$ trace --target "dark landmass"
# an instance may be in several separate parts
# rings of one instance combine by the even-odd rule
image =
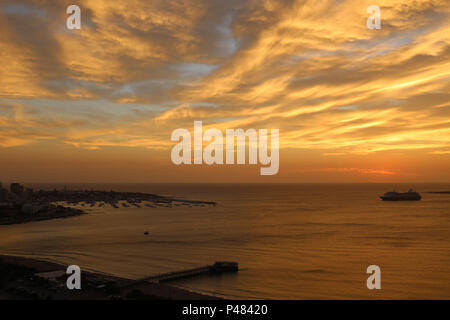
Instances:
[[[216,202],[178,199],[152,194],[129,192],[101,191],[89,190],[63,190],[43,191],[45,190],[34,191],[30,188],[23,192],[24,187],[17,183],[13,183],[10,192],[4,189],[2,191],[3,202],[0,200],[0,225],[23,223],[37,221],[76,216],[87,213],[85,211],[70,207],[70,205],[80,205],[83,207],[88,206],[92,207],[97,206],[102,207],[107,204],[114,208],[119,208],[119,201],[125,207],[133,206],[139,208],[143,206],[150,208],[163,207],[169,207],[169,208],[182,206],[186,207],[203,206],[211,205],[215,206]]]
[[[0,208],[0,225],[4,225],[24,223],[35,221],[40,221],[61,218],[65,218],[69,217],[78,216],[86,213],[83,211],[78,209],[67,207],[61,206],[47,205],[45,210],[40,210],[34,214],[30,214],[23,211],[21,207],[17,206],[8,207]]]
[[[139,300],[203,300],[220,299],[216,297],[200,294],[165,284],[148,282],[140,280],[131,280],[97,273],[82,271],[81,278],[81,290],[69,290],[66,285],[67,277],[66,272],[67,267],[54,263],[21,257],[0,255],[0,299],[19,300]]]

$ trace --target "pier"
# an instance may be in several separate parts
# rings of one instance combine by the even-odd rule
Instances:
[[[215,262],[214,264],[196,268],[179,271],[172,272],[168,273],[160,274],[140,279],[140,281],[155,282],[164,282],[186,278],[202,275],[215,275],[225,273],[233,273],[238,272],[238,262],[229,262],[221,261],[219,262]]]

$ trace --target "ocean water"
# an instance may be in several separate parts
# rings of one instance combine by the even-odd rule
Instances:
[[[212,277],[204,276],[172,282],[172,284],[194,291],[230,298],[275,299],[450,299],[450,194],[431,194],[424,191],[450,191],[450,184],[415,184],[415,188],[422,193],[423,200],[415,202],[382,202],[378,197],[395,186],[398,191],[406,191],[411,185],[391,184],[170,184],[129,184],[109,185],[94,184],[90,185],[68,185],[69,187],[148,192],[188,199],[218,201],[217,207],[131,208],[85,208],[90,213],[84,216],[0,227],[0,253],[28,256],[68,264],[77,264],[84,270],[92,270],[136,279],[154,274],[199,266],[223,260],[239,262],[240,273]],[[366,286],[367,275],[366,270],[369,265],[378,265],[381,269],[381,290],[368,290]],[[33,187],[54,188],[62,185],[29,185]]]

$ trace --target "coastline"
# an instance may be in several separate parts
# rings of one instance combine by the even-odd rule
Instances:
[[[117,300],[218,300],[218,297],[192,292],[184,289],[160,283],[154,283],[146,281],[128,279],[95,272],[82,271],[81,278],[82,290],[69,290],[66,286],[66,272],[67,267],[57,263],[18,256],[0,254],[0,300]]]
[[[122,206],[127,208],[132,206],[139,208],[143,206],[150,208],[163,207],[169,208],[183,206],[187,208],[191,208],[195,206],[216,206],[217,202],[179,199],[152,194],[135,192],[124,192],[89,190],[66,190],[68,189],[47,191],[41,190],[34,192],[33,189],[28,188],[26,193],[19,191],[8,193],[9,200],[6,202],[0,202],[0,225],[8,225],[70,217],[88,214],[84,210],[71,207],[69,205],[80,205],[83,207],[88,204],[91,208],[97,205],[102,207],[108,204],[113,208],[118,209],[121,201]],[[20,186],[21,191],[24,187],[18,184],[12,184]],[[67,203],[64,206],[56,203]]]
[[[62,207],[61,211],[55,213],[57,214],[37,215],[28,215],[21,213],[19,209],[15,214],[11,215],[5,217],[5,216],[0,217],[0,225],[7,225],[20,224],[32,222],[49,220],[66,218],[78,216],[83,215],[88,213],[84,211],[79,209],[67,207]]]

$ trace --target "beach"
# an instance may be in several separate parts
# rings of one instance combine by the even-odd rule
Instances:
[[[66,286],[66,276],[64,276],[67,266],[51,262],[15,256],[0,255],[0,299],[5,300],[27,299],[32,300],[154,300],[204,300],[217,299],[216,297],[200,294],[165,284],[147,282],[122,278],[104,274],[89,272],[82,272],[82,290],[69,290]]]

